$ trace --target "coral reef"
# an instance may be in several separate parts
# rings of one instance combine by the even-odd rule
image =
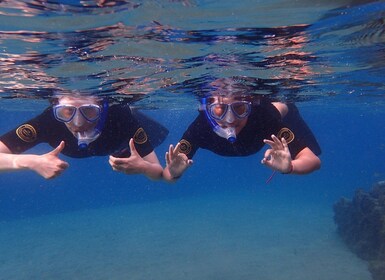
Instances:
[[[385,280],[385,180],[375,184],[368,193],[361,189],[357,190],[352,199],[341,198],[334,206],[334,218],[338,232],[349,248],[361,258],[368,261],[370,271],[374,280]]]

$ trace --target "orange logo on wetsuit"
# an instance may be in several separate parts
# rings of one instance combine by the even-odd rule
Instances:
[[[186,140],[183,139],[179,142],[180,144],[178,151],[178,152],[186,154],[186,155],[190,153],[192,148],[191,144]]]
[[[278,132],[277,137],[279,139],[284,138],[288,144],[290,143],[294,140],[295,136],[293,132],[288,128],[283,128]]]
[[[37,138],[37,133],[35,129],[32,125],[28,124],[23,124],[16,129],[16,133],[19,138],[25,142],[34,142]]]
[[[147,142],[148,138],[146,133],[143,128],[139,128],[135,133],[133,139],[136,144],[143,144]]]

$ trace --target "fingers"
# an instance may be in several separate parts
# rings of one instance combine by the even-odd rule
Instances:
[[[131,154],[131,156],[134,154],[138,154],[138,153],[135,146],[133,139],[132,137],[129,142],[129,146]]]
[[[175,147],[171,144],[169,147],[168,152],[165,153],[165,159],[168,166],[179,154],[179,151],[180,143],[179,141]]]
[[[266,144],[270,145],[272,147],[274,144],[274,142],[270,140],[266,139],[265,139],[262,141]]]
[[[287,142],[285,139],[286,138],[282,138],[281,140],[285,153],[286,151],[289,152],[289,150]]]
[[[174,149],[173,145],[170,145],[169,147],[169,151],[170,159],[172,160],[178,153],[180,145],[180,142],[179,141],[175,147]]]
[[[119,165],[111,165],[112,169],[112,170],[116,171],[125,172],[125,171],[124,167],[123,167]]]
[[[273,166],[272,165],[271,159],[270,161],[268,158],[263,158],[261,161],[261,163],[269,167]]]
[[[169,154],[169,152],[166,152],[165,155],[165,160],[167,165],[171,164],[170,163]]]
[[[61,161],[59,165],[59,166],[63,171],[69,167],[69,164],[67,162],[63,161]]]
[[[65,142],[63,141],[61,141],[59,145],[52,151],[49,154],[56,156],[57,156],[61,153],[65,146]]]
[[[181,142],[178,142],[173,151],[173,154],[179,153],[179,148],[181,144],[179,143]]]
[[[266,159],[270,158],[270,157],[274,150],[273,149],[269,149],[267,150],[266,150],[264,155],[264,159]]]
[[[272,138],[274,142],[274,147],[272,147],[276,149],[276,150],[280,149],[284,149],[283,148],[281,141],[274,135],[272,135],[271,138]]]
[[[109,163],[111,167],[114,171],[118,171],[127,174],[137,174],[141,172],[140,167],[140,165],[137,158],[118,158],[111,156],[109,158]]]
[[[45,179],[53,179],[61,175],[64,170],[58,170],[49,175],[43,176]]]
[[[274,161],[283,156],[283,151],[281,150],[271,149],[267,149],[264,154],[264,158],[261,161],[261,163],[265,164],[270,166]]]
[[[128,158],[119,158],[112,156],[110,156],[109,159],[109,163],[112,165],[120,165],[125,163],[130,159]]]
[[[170,160],[172,160],[172,159],[174,156],[174,148],[172,144],[169,146],[169,151],[168,152]]]
[[[173,147],[172,143],[169,147],[168,152],[165,153],[165,160],[167,165],[169,165],[171,163],[173,152]]]
[[[125,161],[123,160],[127,160],[127,158],[118,158],[111,156],[109,158],[109,163],[113,170],[116,171],[124,171],[124,166],[121,164]]]
[[[46,179],[53,179],[61,175],[69,166],[70,165],[66,162],[59,159],[58,160],[54,160],[50,166],[46,166],[43,168],[39,170],[37,170],[38,173]]]
[[[261,161],[262,164],[268,165],[268,164],[271,160],[271,156],[274,150],[273,149],[269,149],[265,151],[264,157]]]
[[[283,144],[282,139],[284,140],[284,138],[282,138],[281,141],[274,135],[271,135],[272,140],[264,139],[264,143],[270,145],[272,149],[279,150],[285,149],[285,146]],[[287,145],[286,141],[285,142]]]

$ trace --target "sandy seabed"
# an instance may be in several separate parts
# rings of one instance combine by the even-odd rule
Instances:
[[[207,194],[140,204],[136,204],[66,213],[0,223],[0,271],[1,279],[155,279],[175,280],[186,279],[209,279],[310,280],[362,280],[371,279],[366,263],[351,253],[341,241],[335,231],[331,205],[302,204],[297,201],[283,203],[247,194]]]

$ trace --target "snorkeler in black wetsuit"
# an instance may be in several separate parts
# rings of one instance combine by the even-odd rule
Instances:
[[[299,114],[294,104],[287,105],[279,102],[272,103],[266,99],[255,96],[246,95],[244,91],[238,91],[236,80],[228,78],[217,80],[218,87],[209,98],[203,98],[199,115],[189,127],[175,148],[171,144],[166,156],[167,165],[163,172],[164,178],[169,181],[179,178],[192,163],[192,158],[198,148],[206,149],[223,156],[246,156],[256,153],[267,143],[271,148],[266,151],[262,163],[267,166],[283,173],[306,174],[320,168],[320,161],[317,155],[321,153],[320,148],[312,133]]]
[[[144,128],[133,115],[128,105],[113,105],[109,106],[106,102],[94,97],[79,97],[63,96],[58,99],[58,104],[51,106],[38,116],[12,130],[0,137],[0,170],[31,169],[46,178],[52,178],[58,175],[68,167],[67,163],[59,159],[58,155],[62,153],[70,157],[78,158],[111,155],[109,161],[113,169],[128,174],[142,173],[151,178],[157,179],[161,177],[162,169],[153,148],[152,143],[156,146],[163,141],[168,132],[165,128],[148,118],[144,121],[149,121],[152,128],[156,127],[156,131],[151,131],[152,140],[149,138]],[[42,156],[20,154],[40,143],[47,143],[56,149]],[[137,114],[142,120],[144,115]]]
[[[320,149],[318,144],[312,135],[310,129],[305,137],[304,132],[306,128],[303,124],[297,125],[294,130],[291,124],[281,120],[280,112],[267,100],[256,106],[251,106],[251,111],[246,124],[239,134],[236,135],[236,141],[231,142],[226,139],[219,136],[214,132],[206,117],[205,112],[201,111],[198,116],[183,135],[180,141],[179,151],[183,152],[191,160],[198,148],[206,149],[223,156],[247,156],[257,153],[265,144],[263,140],[269,138],[273,133],[279,138],[285,137],[289,147],[291,155],[294,158],[299,152],[310,144],[314,148],[313,152],[318,155],[320,154]],[[291,109],[296,110],[294,104],[291,104]],[[302,120],[297,118],[296,120]]]
[[[55,119],[52,106],[46,109],[43,113],[1,136],[0,139],[10,150],[14,154],[19,154],[41,143],[47,143],[54,148],[58,146],[62,140],[65,142],[65,146],[61,153],[72,158],[80,158],[94,156],[103,156],[113,154],[123,157],[129,157],[130,153],[124,148],[128,148],[128,140],[133,137],[136,149],[141,157],[148,155],[153,149],[144,130],[132,115],[129,106],[125,105],[113,105],[108,108],[108,116],[103,129],[103,133],[94,141],[88,144],[88,147],[83,149],[79,147],[77,138],[66,128],[64,123]],[[122,150],[125,150],[125,154],[120,154]]]

